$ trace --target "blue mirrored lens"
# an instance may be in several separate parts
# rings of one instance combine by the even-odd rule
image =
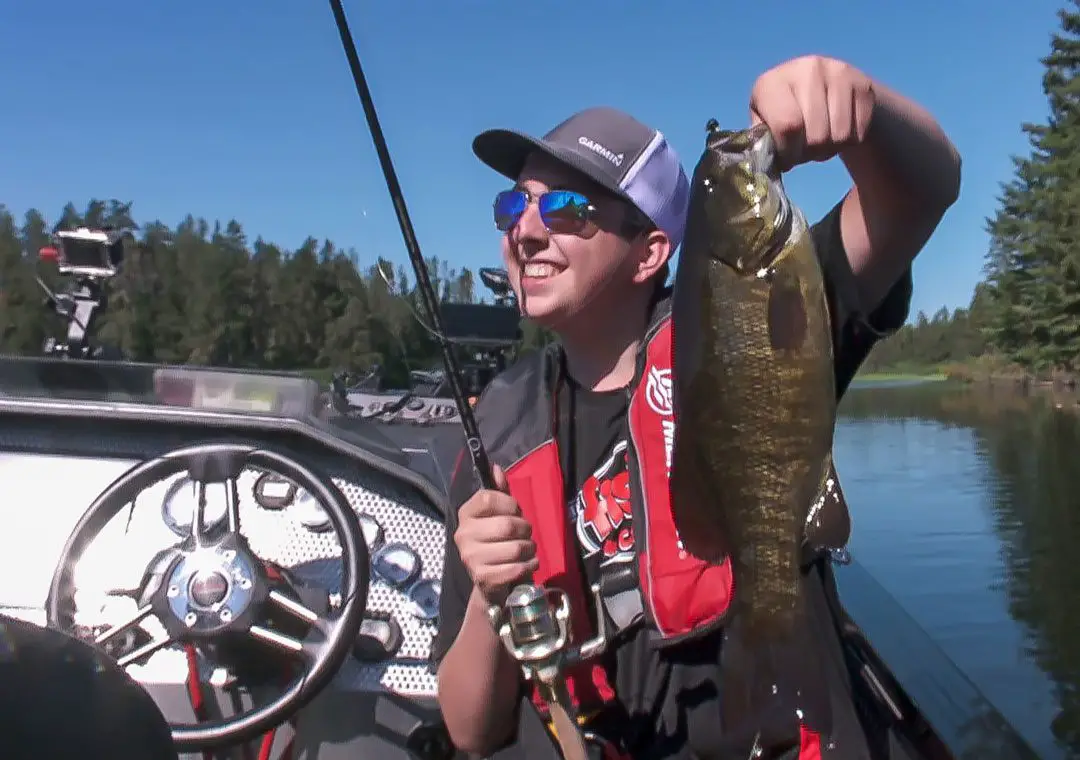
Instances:
[[[547,228],[554,232],[578,232],[589,218],[592,211],[592,205],[588,198],[580,193],[564,190],[556,190],[544,194],[539,201],[539,209],[542,220]]]
[[[593,206],[587,197],[579,193],[566,190],[556,190],[542,194],[538,200],[538,207],[541,219],[548,230],[558,233],[575,233],[580,231],[593,212]],[[517,190],[510,190],[498,193],[493,205],[495,225],[497,229],[503,232],[509,231],[519,220],[530,202],[527,192]]]
[[[494,219],[496,228],[504,233],[514,226],[527,207],[528,201],[527,195],[521,191],[510,190],[498,193],[493,204]]]

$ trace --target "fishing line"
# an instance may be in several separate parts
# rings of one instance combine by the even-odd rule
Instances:
[[[447,342],[452,345],[469,346],[468,341],[463,339],[454,339],[440,332],[428,324],[402,292],[399,294],[415,320],[423,330],[438,340]],[[392,284],[390,278],[380,265],[375,267],[381,278],[392,291]]]
[[[374,104],[344,12],[341,0],[330,0],[330,5],[380,163],[414,273],[420,297],[429,316],[433,335],[439,343],[447,381],[461,421],[474,471],[483,489],[495,489],[495,483],[488,457],[481,441],[476,421],[462,386],[460,369],[453,353],[451,342],[446,339],[436,295],[412,225]]]

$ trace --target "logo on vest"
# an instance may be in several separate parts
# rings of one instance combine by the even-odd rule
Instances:
[[[652,410],[657,414],[663,416],[673,416],[673,390],[671,369],[660,369],[654,366],[650,366],[647,371],[646,388],[646,400]]]
[[[577,497],[571,504],[572,516],[576,533],[585,557],[599,555],[600,565],[629,560],[633,556],[634,540],[632,517],[630,481],[627,456],[627,442],[621,441],[614,446],[611,456],[583,483]]]
[[[666,469],[669,476],[672,462],[675,423],[673,419],[673,385],[671,369],[661,369],[651,365],[647,371],[645,395],[647,404],[653,412],[662,417],[661,426],[665,456]]]

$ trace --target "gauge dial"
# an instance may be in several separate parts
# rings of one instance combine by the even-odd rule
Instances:
[[[415,617],[421,620],[430,621],[438,617],[440,599],[441,595],[441,582],[437,579],[425,579],[415,584],[410,590],[408,595],[409,599],[408,611]]]
[[[284,509],[292,504],[297,494],[297,486],[289,480],[273,472],[263,472],[253,485],[253,496],[256,502],[265,509],[276,510]]]
[[[397,588],[405,587],[415,579],[420,571],[420,558],[412,548],[402,543],[393,543],[385,546],[374,555],[372,562],[374,572],[387,583]]]
[[[365,514],[360,514],[358,517],[363,535],[368,548],[369,553],[373,553],[379,550],[383,545],[385,538],[385,533],[383,528],[372,516]]]
[[[167,491],[162,503],[162,518],[171,531],[181,537],[191,536],[193,518],[198,501],[199,485],[187,476],[183,476],[172,484]],[[205,505],[203,513],[203,529],[209,534],[219,530],[227,524],[227,497],[226,484],[222,483],[205,484]]]
[[[304,489],[298,489],[293,507],[294,513],[305,528],[316,533],[324,533],[332,530],[332,523],[328,514],[314,497]]]

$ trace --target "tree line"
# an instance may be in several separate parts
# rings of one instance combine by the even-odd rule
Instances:
[[[27,212],[19,225],[10,211],[0,206],[0,353],[37,355],[48,336],[63,338],[65,324],[42,303],[45,295],[35,276],[55,292],[64,286],[55,264],[39,257],[38,251],[51,243],[51,232],[85,227],[133,231],[138,243],[129,246],[120,273],[106,283],[108,306],[95,325],[94,336],[133,361],[330,372],[339,369],[362,372],[379,363],[388,382],[405,383],[408,371],[438,366],[439,352],[409,272],[381,258],[365,266],[354,252],[309,237],[297,250],[287,250],[258,238],[250,245],[239,223],[214,224],[189,216],[173,229],[158,221],[139,227],[132,217],[132,203],[92,200],[82,213],[69,203],[51,228],[37,209]],[[427,260],[428,275],[443,302],[480,303],[483,287],[469,268],[455,268],[435,257]],[[524,323],[525,349],[543,341],[540,331]]]
[[[991,240],[985,260],[984,278],[975,291],[969,308],[939,313],[928,319],[924,314],[876,348],[866,368],[925,367],[982,358],[988,367],[1015,367],[1029,374],[1041,376],[1062,373],[1073,377],[1080,372],[1080,0],[1072,0],[1058,12],[1059,28],[1051,35],[1050,52],[1040,60],[1044,68],[1041,85],[1049,106],[1045,121],[1020,125],[1031,146],[1027,155],[1013,157],[1013,176],[1001,186],[997,209],[985,224]]]
[[[137,230],[139,239],[118,276],[109,282],[110,303],[96,330],[98,337],[135,361],[222,365],[287,370],[365,370],[378,362],[392,381],[404,382],[408,370],[438,365],[436,342],[416,315],[423,315],[409,272],[384,260],[362,264],[356,252],[310,238],[292,252],[258,238],[250,244],[239,223],[214,224],[189,216],[173,229],[158,221],[138,227],[129,202],[92,200],[82,212],[69,203],[50,230],[41,212],[30,210],[19,224],[9,211],[0,206],[0,353],[35,354],[47,335],[62,335],[60,319],[44,307],[36,275],[52,288],[59,286],[55,267],[39,260],[36,252],[50,241],[50,231],[81,226]],[[995,214],[985,222],[990,236],[984,277],[966,308],[923,314],[877,346],[864,367],[868,371],[911,371],[983,361],[986,367],[1011,366],[1032,374],[1080,373],[1080,0],[1069,0],[1042,64],[1048,115],[1043,123],[1020,125],[1031,145],[1028,156],[1014,157],[1015,174],[1002,185]],[[481,296],[474,273],[431,257],[427,269],[444,302],[477,302]],[[544,341],[542,330],[524,323],[525,350]]]

